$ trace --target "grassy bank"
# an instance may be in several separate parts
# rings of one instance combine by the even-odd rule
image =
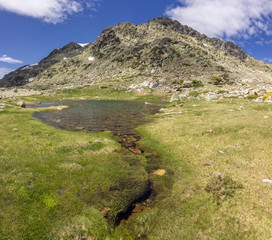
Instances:
[[[101,89],[97,86],[92,86],[88,87],[81,87],[77,88],[60,90],[52,93],[48,93],[44,95],[39,95],[21,98],[27,102],[44,101],[48,101],[71,100],[89,100],[93,99],[102,100],[146,100],[144,101],[151,100],[158,100],[168,98],[167,94],[155,94],[145,93],[127,92],[111,88],[103,88]]]
[[[272,233],[271,206],[272,202],[270,194],[272,185],[263,181],[263,179],[272,179],[272,150],[270,146],[272,142],[272,105],[248,102],[241,100],[230,99],[217,102],[195,101],[186,101],[183,106],[168,109],[168,112],[182,112],[182,114],[172,115],[166,115],[153,123],[139,129],[145,134],[142,144],[151,148],[156,148],[165,160],[163,168],[170,172],[174,171],[174,187],[168,191],[168,196],[158,203],[159,214],[153,220],[151,224],[155,226],[149,233],[149,239],[271,239]]]
[[[147,186],[147,173],[144,169],[145,161],[143,157],[125,153],[109,132],[90,134],[79,132],[70,132],[56,129],[46,125],[37,120],[30,117],[31,112],[38,111],[37,109],[25,109],[14,106],[8,106],[0,115],[0,132],[1,136],[0,157],[0,239],[78,239],[90,236],[96,239],[104,239],[112,234],[114,221],[118,213],[126,208]],[[107,220],[102,216],[103,210],[108,216]]]
[[[171,107],[159,114],[155,121],[137,129],[144,137],[140,143],[147,150],[147,158],[131,154],[122,149],[109,132],[89,134],[81,132],[70,132],[56,129],[31,118],[30,114],[38,109],[24,109],[14,106],[8,106],[0,114],[0,132],[1,136],[0,155],[0,239],[121,239],[213,239],[270,239],[272,223],[270,207],[272,203],[270,195],[272,184],[263,182],[263,179],[271,179],[272,165],[271,133],[272,105],[261,103],[254,103],[236,99],[228,99],[214,102],[189,100]],[[108,89],[99,90],[91,88],[64,91],[51,96],[35,96],[23,98],[27,101],[32,102],[43,100],[77,99],[81,98],[90,99],[96,98],[103,99],[156,99],[156,96],[143,96],[133,93],[126,93]],[[118,212],[127,207],[135,196],[145,188],[149,177],[153,186],[153,194],[157,194],[151,206],[142,212],[133,214],[129,218],[127,223],[122,223],[114,229],[112,224]],[[158,168],[167,170],[164,176],[147,174]],[[163,158],[152,157],[152,149]],[[108,214],[108,219],[101,216]],[[0,100],[4,101],[15,102],[12,100]]]

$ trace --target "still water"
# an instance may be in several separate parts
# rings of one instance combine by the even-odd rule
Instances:
[[[59,111],[46,111],[35,113],[32,116],[51,126],[62,129],[73,131],[98,132],[105,131],[111,131],[116,135],[130,134],[134,128],[142,124],[148,123],[152,120],[151,115],[157,113],[165,104],[161,102],[152,102],[136,101],[91,100],[85,100],[83,101],[73,101],[43,102],[38,105],[32,105],[27,107],[44,107],[62,105],[68,105],[69,108]]]

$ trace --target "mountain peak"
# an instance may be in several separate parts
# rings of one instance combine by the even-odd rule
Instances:
[[[240,78],[239,71],[239,65],[246,66],[248,55],[238,46],[232,42],[226,42],[217,38],[210,38],[189,27],[169,18],[163,17],[158,17],[139,25],[127,22],[119,23],[114,26],[108,27],[101,32],[95,42],[91,43],[86,47],[82,47],[79,43],[72,42],[59,49],[53,51],[37,65],[23,67],[5,76],[0,82],[0,86],[18,86],[27,84],[30,86],[45,86],[50,87],[58,85],[62,86],[71,83],[79,85],[82,84],[100,82],[106,79],[108,84],[112,80],[111,84],[115,86],[117,82],[123,86],[130,82],[139,81],[143,78],[158,79],[165,83],[173,79],[185,80],[192,79],[201,80],[208,84],[212,76],[216,77],[211,79],[219,79],[224,83],[231,83]]]
[[[153,23],[153,22],[161,24],[165,26],[176,25],[181,25],[181,23],[175,20],[165,17],[158,17],[153,19],[152,19],[147,22],[148,23]]]

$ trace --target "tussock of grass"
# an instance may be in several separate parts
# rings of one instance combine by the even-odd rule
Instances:
[[[246,98],[250,100],[254,100],[258,98],[260,96],[256,95],[250,95],[246,97]]]
[[[222,177],[221,175],[217,175],[219,176],[216,176],[209,182],[205,188],[206,191],[212,194],[214,199],[218,205],[222,203],[222,201],[223,201],[230,197],[233,197],[236,190],[239,189],[243,188],[243,185],[238,183],[230,178],[231,177]]]

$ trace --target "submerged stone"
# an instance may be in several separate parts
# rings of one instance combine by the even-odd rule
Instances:
[[[144,210],[144,206],[143,208],[138,202],[135,206],[134,210],[133,208],[133,213],[139,213],[143,211]]]

